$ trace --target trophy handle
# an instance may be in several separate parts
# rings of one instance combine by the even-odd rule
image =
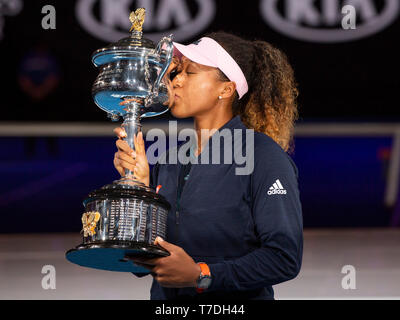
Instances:
[[[154,83],[152,92],[150,98],[146,102],[150,104],[152,100],[158,96],[158,93],[161,82],[170,65],[172,61],[173,51],[173,44],[172,39],[173,35],[172,34],[167,37],[163,37],[158,44],[155,50],[155,53],[161,57],[162,52],[164,45],[166,45],[165,52],[166,50],[165,59],[165,63],[161,70],[155,83]]]

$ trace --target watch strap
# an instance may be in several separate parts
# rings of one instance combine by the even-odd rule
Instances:
[[[200,281],[202,277],[206,276],[211,277],[211,273],[209,267],[206,263],[202,262],[198,262],[200,263],[196,263],[200,266],[201,271],[200,274],[199,279]],[[203,291],[206,289],[197,287],[196,290],[199,293],[205,292]]]

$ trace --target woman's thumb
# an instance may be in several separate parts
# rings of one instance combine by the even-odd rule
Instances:
[[[175,246],[174,245],[168,242],[162,238],[158,236],[157,236],[155,240],[155,244],[158,245],[159,245],[165,249],[171,249]]]
[[[135,147],[138,153],[143,154],[145,154],[145,147],[144,143],[143,134],[142,132],[139,132],[136,137],[135,142],[136,142]]]

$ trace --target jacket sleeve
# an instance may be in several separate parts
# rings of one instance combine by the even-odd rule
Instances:
[[[159,163],[157,161],[154,165],[150,174],[150,187],[154,189],[155,190],[157,186],[158,176],[159,167]]]
[[[301,268],[303,244],[303,228],[302,213],[297,178],[297,169],[291,158],[281,149],[273,152],[255,152],[254,170],[251,177],[252,201],[252,213],[255,225],[255,232],[259,242],[259,247],[242,257],[208,265],[213,279],[208,291],[221,290],[227,290],[231,291],[256,289],[290,280],[297,276]]]

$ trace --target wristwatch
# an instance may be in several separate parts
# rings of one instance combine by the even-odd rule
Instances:
[[[201,270],[199,278],[197,280],[197,286],[196,290],[198,293],[202,293],[205,290],[211,285],[212,279],[211,273],[209,268],[207,264],[203,262],[199,262],[198,265],[199,265]]]

